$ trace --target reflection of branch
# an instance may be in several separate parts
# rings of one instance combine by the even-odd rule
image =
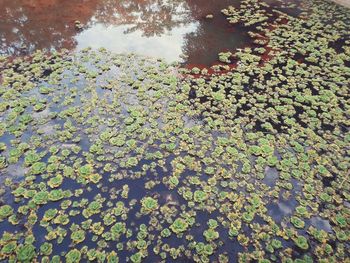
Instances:
[[[188,6],[184,9],[185,0],[170,1],[160,0],[156,1],[152,0],[136,1],[132,0],[117,1],[111,0],[109,1],[104,1],[102,6],[98,8],[95,14],[96,21],[106,24],[122,25],[131,25],[132,27],[126,30],[125,33],[131,33],[138,30],[142,31],[143,36],[149,37],[155,35],[159,36],[172,29],[172,28],[180,26],[191,21],[190,11],[188,11]]]
[[[173,27],[179,27],[183,25],[185,23],[179,22],[175,23],[170,27],[162,24],[162,23],[148,25],[150,24],[143,22],[140,23],[134,24],[133,26],[123,31],[123,33],[128,34],[133,33],[137,31],[142,31],[142,36],[146,37],[159,36],[160,36],[166,33],[166,31],[170,31]]]

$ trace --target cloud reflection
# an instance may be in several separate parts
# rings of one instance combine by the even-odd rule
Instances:
[[[133,26],[129,25],[112,26],[114,25],[105,26],[103,23],[99,23],[77,35],[75,38],[78,50],[88,47],[97,48],[104,47],[116,53],[133,52],[135,53],[153,57],[161,57],[165,59],[169,62],[178,61],[183,53],[182,46],[187,34],[196,31],[199,25],[199,22],[192,22],[183,27],[174,28],[160,36],[156,35],[144,38],[142,30],[135,31],[125,34]]]

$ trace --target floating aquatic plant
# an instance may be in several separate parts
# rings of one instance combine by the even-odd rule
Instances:
[[[303,236],[298,236],[298,237],[294,239],[295,244],[300,248],[304,250],[306,250],[310,247],[309,246],[307,239]]]
[[[81,258],[81,252],[79,250],[75,249],[74,249],[72,250],[71,250],[67,253],[65,257],[66,261],[67,262],[71,263],[76,262],[80,262]]]
[[[199,68],[180,69],[161,61],[132,54],[113,54],[105,50],[86,49],[76,53],[54,52],[48,55],[38,51],[30,58],[22,58],[1,62],[0,107],[0,154],[1,186],[0,227],[4,228],[0,238],[0,259],[4,261],[79,262],[91,261],[108,262],[163,260],[181,259],[198,262],[242,262],[295,261],[346,262],[349,257],[347,250],[349,242],[349,181],[349,102],[348,98],[350,51],[348,11],[325,1],[312,0],[299,5],[278,1],[268,4],[261,1],[245,0],[233,7],[227,7],[223,12],[229,23],[246,28],[254,46],[219,54],[219,60],[232,65],[215,65],[206,71]]]
[[[30,262],[35,256],[36,255],[35,248],[32,244],[27,244],[23,245],[19,245],[16,250],[16,258],[21,262]]]
[[[84,241],[85,237],[85,232],[82,230],[75,230],[77,231],[73,231],[71,235],[71,238],[74,243],[80,243]]]
[[[158,208],[158,204],[157,200],[152,198],[153,197],[146,197],[142,199],[142,202],[141,200],[143,210],[147,213],[149,213],[157,209]]]
[[[181,218],[177,218],[170,226],[170,228],[175,234],[179,234],[187,230],[188,226],[188,224],[185,220]]]
[[[12,207],[8,205],[4,205],[0,207],[0,218],[3,219],[8,217],[13,214],[14,211]]]
[[[207,241],[210,242],[215,240],[219,238],[219,233],[216,231],[212,229],[209,229],[205,231],[204,232],[203,234]]]

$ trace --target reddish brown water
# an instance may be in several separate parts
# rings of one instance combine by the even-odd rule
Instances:
[[[216,61],[218,53],[244,46],[250,40],[246,31],[231,27],[220,11],[230,5],[234,5],[238,1],[230,0],[176,0],[172,1],[160,0],[5,0],[0,0],[0,12],[0,53],[8,55],[27,55],[38,49],[43,49],[49,51],[65,48],[72,50],[77,50],[87,47],[99,48],[104,47],[118,53],[127,52],[133,52],[149,56],[161,57],[169,61],[181,60],[185,61],[190,65],[210,65]],[[75,21],[80,21],[83,28],[79,31],[75,25]],[[211,19],[204,18],[209,14],[213,14],[215,18]]]

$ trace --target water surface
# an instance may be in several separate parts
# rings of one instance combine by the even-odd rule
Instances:
[[[213,0],[178,0],[174,1],[158,0],[135,1],[127,0],[120,1],[112,0],[94,0],[90,1],[78,0],[42,0],[36,1],[14,0],[2,0],[0,4],[1,11],[0,18],[0,37],[1,41],[0,53],[10,55],[23,55],[32,53],[37,49],[43,49],[49,51],[65,48],[73,50],[79,50],[88,47],[98,48],[104,47],[116,53],[133,52],[143,55],[163,58],[170,62],[177,60],[185,61],[189,64],[196,64],[209,65],[216,61],[218,53],[244,46],[248,41],[248,33],[238,29],[229,24],[221,13],[222,9],[237,2],[230,0],[217,1]],[[81,29],[76,28],[76,21],[80,21]],[[205,17],[209,14],[213,14],[212,20]]]

